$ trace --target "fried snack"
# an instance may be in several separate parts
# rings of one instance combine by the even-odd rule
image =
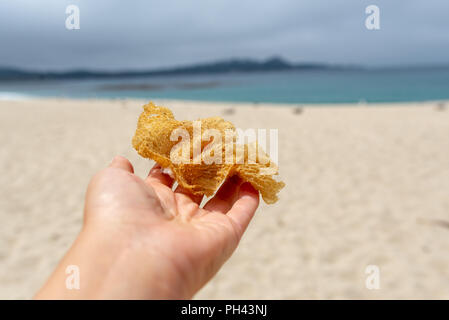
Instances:
[[[142,157],[152,159],[166,169],[170,169],[179,185],[190,191],[193,195],[201,195],[212,196],[225,179],[237,174],[242,180],[248,182],[261,193],[263,200],[268,204],[274,203],[278,200],[277,193],[284,187],[285,183],[276,181],[272,176],[278,174],[278,168],[262,150],[257,150],[257,143],[241,145],[236,145],[236,131],[233,124],[218,117],[201,119],[196,122],[201,124],[199,139],[195,140],[195,123],[191,121],[179,121],[175,119],[172,113],[168,108],[157,106],[151,102],[144,106],[144,110],[138,120],[137,128],[132,141],[133,146]],[[173,132],[180,129],[188,133],[192,143],[183,146],[187,152],[183,153],[185,162],[172,161],[174,155],[181,153],[175,148],[181,146],[179,139],[171,137]],[[208,154],[212,155],[221,160],[208,164],[199,157],[195,157],[194,146],[203,154],[209,149]],[[222,136],[221,141],[215,141],[216,139],[205,141],[203,135],[206,131],[211,129]],[[254,151],[257,156],[256,161],[250,161],[249,155]],[[232,134],[230,139],[224,137],[229,137],[230,132]],[[212,149],[218,145],[217,149]],[[212,143],[220,143],[216,145]]]

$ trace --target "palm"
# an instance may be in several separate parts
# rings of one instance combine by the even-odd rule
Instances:
[[[159,250],[174,265],[182,277],[188,277],[200,287],[211,278],[233,252],[256,209],[258,204],[258,193],[246,183],[242,188],[238,179],[232,178],[225,183],[217,193],[203,208],[198,207],[202,197],[195,197],[179,187],[173,192],[172,187],[173,181],[156,167],[150,173],[148,177],[144,180],[133,174],[131,164],[121,157],[112,168],[105,169],[94,178],[89,188],[93,189],[86,201],[86,220],[97,220],[103,225],[106,218],[118,223],[106,224],[114,227],[113,233],[121,232],[127,240],[144,244],[142,254],[147,250]]]

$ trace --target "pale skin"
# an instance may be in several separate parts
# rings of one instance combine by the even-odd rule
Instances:
[[[184,189],[179,187],[173,192],[173,180],[161,171],[160,166],[156,165],[144,180],[134,174],[132,165],[126,158],[118,156],[114,158],[109,166],[95,175],[88,186],[85,203],[83,227],[78,237],[47,282],[34,298],[41,299],[189,299],[212,278],[236,248],[259,204],[259,193],[248,183],[243,183],[236,177],[227,180],[213,198],[206,203],[203,208],[198,207],[203,197],[192,195]],[[70,265],[78,266],[80,273],[80,289],[66,289],[66,268]]]

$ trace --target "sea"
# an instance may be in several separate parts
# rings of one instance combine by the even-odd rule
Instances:
[[[82,80],[38,80],[16,81],[0,81],[0,99],[25,99],[37,97],[53,97],[87,99],[94,98],[119,99],[131,98],[146,99],[172,99],[214,101],[235,102],[305,104],[340,103],[375,103],[449,100],[449,67],[433,68],[367,69],[341,70],[296,70],[268,72],[182,75],[171,75],[131,78],[88,79]]]

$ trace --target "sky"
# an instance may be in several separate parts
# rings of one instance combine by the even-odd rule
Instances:
[[[415,65],[424,64],[449,64],[449,0],[231,0],[52,0],[0,0],[0,66],[46,71],[53,70],[85,69],[118,71],[127,69],[138,70],[169,67],[234,58],[266,59],[272,56],[280,56],[297,63],[318,62],[334,64],[351,64],[371,66]],[[377,5],[380,10],[380,30],[368,30],[365,26],[366,15],[365,8],[370,5]],[[66,30],[66,7],[72,4],[78,6],[80,13],[80,30]]]

